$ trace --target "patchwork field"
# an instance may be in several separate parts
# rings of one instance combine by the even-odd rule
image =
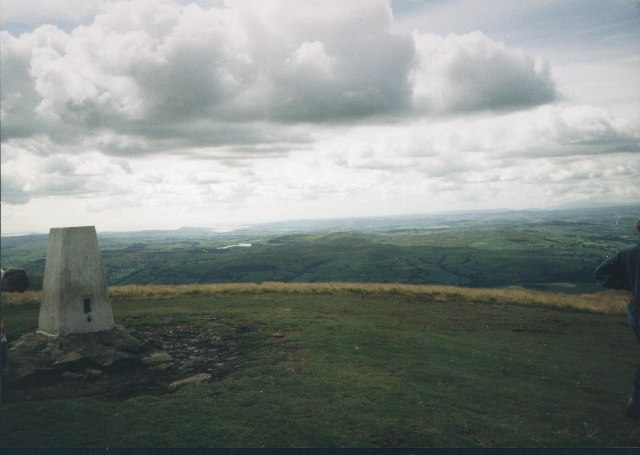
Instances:
[[[295,225],[275,226],[222,234],[203,229],[122,233],[97,233],[109,285],[142,284],[195,284],[241,282],[348,282],[432,284],[490,288],[516,285],[541,290],[579,293],[600,290],[593,277],[593,269],[608,256],[639,241],[633,225],[640,206],[563,212],[505,213],[491,215],[480,213],[411,219],[357,220],[350,223],[321,226],[316,230],[296,230]],[[40,289],[46,254],[47,234],[2,238],[2,267],[20,267],[28,271],[34,289]]]
[[[623,417],[627,395],[638,358],[638,346],[625,323],[623,295],[616,293],[581,295],[542,293],[518,289],[473,289],[439,286],[416,286],[333,283],[298,284],[266,283],[260,285],[128,286],[110,288],[116,323],[149,340],[183,351],[200,349],[196,341],[207,335],[214,341],[197,367],[212,374],[210,380],[172,390],[139,387],[127,394],[100,393],[101,384],[109,384],[124,372],[65,378],[67,394],[42,396],[37,386],[10,391],[2,408],[0,447],[567,447],[638,446],[640,439],[640,425]],[[5,315],[12,330],[10,341],[37,327],[38,292],[5,296]],[[185,342],[173,344],[171,334]],[[75,386],[76,396],[67,392]]]

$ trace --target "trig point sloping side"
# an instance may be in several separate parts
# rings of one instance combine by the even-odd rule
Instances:
[[[111,304],[108,297],[105,275],[94,226],[81,227],[51,228],[49,235],[39,319],[38,331],[50,335],[58,335],[93,332],[112,329],[114,325]]]

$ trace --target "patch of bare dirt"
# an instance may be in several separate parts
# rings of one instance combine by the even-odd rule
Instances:
[[[232,332],[226,331],[224,335],[213,328],[191,326],[186,324],[173,324],[169,326],[138,326],[129,331],[123,330],[128,343],[121,343],[122,332],[95,340],[95,335],[89,337],[85,336],[68,339],[45,339],[42,335],[28,334],[10,344],[8,355],[8,369],[4,371],[3,401],[11,402],[79,397],[91,397],[108,401],[117,401],[140,395],[159,395],[167,393],[192,380],[197,382],[218,380],[228,375],[242,365],[247,351],[242,334],[260,329],[251,325],[237,325]]]

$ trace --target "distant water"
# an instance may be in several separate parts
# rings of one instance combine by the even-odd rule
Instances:
[[[249,243],[238,243],[240,244],[231,245],[217,248],[218,250],[222,250],[237,247],[250,247],[253,245]]]
[[[246,229],[252,226],[248,225],[218,225],[211,229],[213,231],[217,233],[225,233],[232,232],[237,230]]]

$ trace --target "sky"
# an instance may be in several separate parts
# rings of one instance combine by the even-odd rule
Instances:
[[[218,228],[284,220],[405,215],[464,210],[549,208],[573,204],[638,203],[640,195],[640,0],[228,0],[0,0],[1,46],[1,234],[46,232],[53,227],[95,225],[98,231],[169,229],[191,226]]]

